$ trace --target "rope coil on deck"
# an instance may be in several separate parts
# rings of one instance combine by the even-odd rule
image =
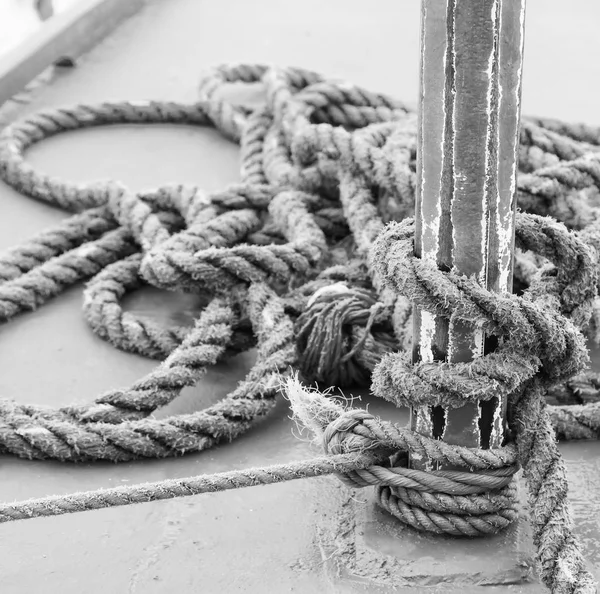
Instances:
[[[411,210],[415,199],[415,114],[394,99],[302,70],[243,65],[217,68],[202,80],[198,104],[124,102],[46,110],[7,127],[0,136],[0,176],[21,193],[78,214],[0,256],[0,320],[5,322],[48,301],[76,283],[87,280],[83,311],[94,333],[121,349],[164,360],[154,371],[131,386],[103,394],[92,403],[55,409],[0,400],[0,451],[32,459],[127,461],[137,458],[173,456],[206,449],[240,435],[272,409],[283,377],[298,368],[304,379],[333,385],[372,384],[375,394],[399,405],[461,405],[470,400],[509,397],[511,444],[496,450],[468,450],[428,439],[355,409],[343,409],[330,399],[289,379],[287,389],[295,414],[322,437],[331,460],[354,454],[355,469],[348,460],[251,472],[252,479],[228,478],[154,490],[155,499],[335,472],[351,486],[376,485],[380,505],[416,529],[472,536],[501,530],[517,517],[514,474],[522,465],[529,486],[533,529],[542,579],[553,592],[595,592],[572,532],[567,506],[565,470],[553,437],[600,437],[599,379],[585,370],[589,358],[581,329],[595,335],[600,319],[597,297],[600,236],[600,130],[532,118],[522,122],[517,200],[526,213],[517,215],[515,280],[521,295],[493,295],[470,279],[440,271],[413,256]],[[26,162],[24,152],[33,144],[62,131],[118,123],[171,123],[214,127],[241,146],[241,181],[211,195],[195,187],[176,185],[135,193],[115,181],[75,185],[38,172]],[[498,350],[469,364],[409,364],[403,352],[411,329],[411,302],[438,315],[473,323],[501,339]],[[258,360],[243,382],[224,400],[199,412],[157,419],[152,414],[201,378],[206,366],[255,346]],[[148,283],[159,288],[199,293],[206,304],[193,329],[161,327],[122,309],[122,296]],[[153,498],[142,488],[124,494],[84,496],[0,506],[0,521],[131,503]],[[262,85],[267,99],[258,109],[240,107],[220,97],[225,86],[238,82]],[[404,452],[450,463],[461,470],[422,472],[402,466]],[[546,407],[546,394],[558,405]]]

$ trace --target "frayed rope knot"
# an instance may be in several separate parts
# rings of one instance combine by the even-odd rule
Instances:
[[[369,385],[373,367],[383,354],[392,351],[397,346],[393,334],[390,311],[379,301],[374,291],[356,287],[348,287],[345,283],[340,282],[318,289],[309,299],[305,310],[299,317],[296,323],[296,341],[299,353],[299,367],[307,381],[323,382],[327,386]]]

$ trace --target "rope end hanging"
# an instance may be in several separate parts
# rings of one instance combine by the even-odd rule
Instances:
[[[315,389],[308,388],[301,383],[297,371],[283,380],[281,387],[282,394],[288,399],[293,415],[293,419],[299,427],[308,429],[316,440],[322,439],[325,430],[328,425],[340,416],[344,409],[332,398],[324,397],[322,393]]]

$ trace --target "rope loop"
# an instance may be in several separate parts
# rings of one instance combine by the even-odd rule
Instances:
[[[520,466],[514,462],[491,469],[439,471],[440,470],[423,471],[406,468],[409,449],[405,448],[395,451],[388,466],[375,466],[337,475],[346,485],[356,488],[375,486],[377,500],[381,506],[404,523],[418,530],[462,536],[481,536],[495,533],[506,527],[517,518],[517,489],[513,478]],[[369,426],[373,424],[381,428],[389,435],[401,433],[391,424],[377,420],[365,411],[357,409],[350,409],[341,413],[324,428],[322,438],[325,452],[333,455],[354,452],[376,452],[390,455],[393,451],[389,443],[383,444]]]

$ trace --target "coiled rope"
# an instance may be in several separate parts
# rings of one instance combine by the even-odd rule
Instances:
[[[597,297],[600,232],[600,129],[546,120],[523,120],[520,140],[518,194],[520,212],[516,225],[515,295],[492,295],[469,279],[438,270],[412,256],[416,143],[414,114],[397,100],[300,69],[244,65],[219,67],[202,79],[198,104],[123,102],[41,111],[9,126],[0,135],[0,176],[21,193],[79,214],[0,256],[0,319],[5,322],[46,302],[74,284],[88,279],[83,312],[94,333],[118,348],[163,360],[154,371],[128,388],[111,390],[88,405],[55,409],[0,400],[0,452],[32,459],[127,461],[138,458],[167,457],[206,449],[235,438],[272,410],[283,376],[294,413],[323,439],[328,457],[300,463],[0,506],[0,522],[274,482],[334,472],[352,486],[376,485],[379,504],[404,522],[420,530],[475,536],[500,530],[516,518],[514,474],[521,465],[529,486],[532,522],[541,578],[552,592],[595,592],[595,587],[572,533],[566,498],[567,482],[555,438],[599,438],[600,432],[599,376],[585,371],[588,355],[582,330],[595,337],[600,319]],[[177,185],[136,193],[113,181],[73,185],[34,170],[23,157],[27,148],[49,136],[74,129],[120,123],[171,123],[214,127],[241,146],[241,181],[209,196],[199,188]],[[321,393],[304,389],[292,371],[299,370],[304,381],[335,385],[370,384],[377,395],[398,404],[459,406],[474,399],[509,398],[509,444],[494,450],[460,448],[429,439],[355,409],[344,409]],[[468,321],[501,338],[498,350],[469,364],[410,364],[402,352],[410,336],[411,302],[437,315]],[[152,413],[177,397],[183,387],[197,383],[208,365],[256,345],[257,361],[244,380],[221,402],[195,413],[156,419]],[[166,289],[199,293],[207,303],[193,328],[164,328],[121,309],[120,298],[147,283]],[[221,91],[230,83],[262,84],[265,104],[254,110],[223,100]],[[408,451],[463,470],[422,472],[407,468],[403,459]]]

